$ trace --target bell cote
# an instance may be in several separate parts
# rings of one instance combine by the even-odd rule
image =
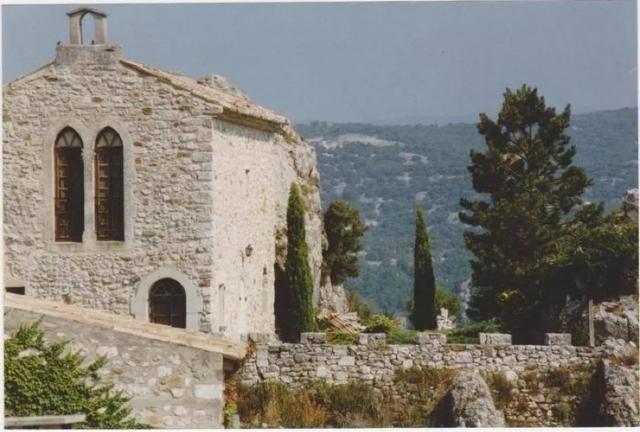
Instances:
[[[92,44],[103,45],[107,43],[107,16],[105,13],[92,8],[81,8],[75,9],[67,13],[69,20],[69,41],[70,45],[80,45],[87,44],[87,41],[83,41],[82,24],[84,18],[89,14],[94,21],[95,35]]]
[[[56,64],[67,65],[112,64],[118,62],[121,54],[121,50],[119,46],[107,43],[107,14],[101,11],[92,8],[84,7],[73,10],[67,13],[69,20],[69,41],[68,45],[59,43],[56,48]],[[91,40],[91,35],[83,35],[83,23],[88,19],[93,19],[95,32]]]

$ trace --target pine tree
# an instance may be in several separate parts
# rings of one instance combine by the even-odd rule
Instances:
[[[414,252],[414,296],[412,318],[414,326],[417,330],[431,329],[435,328],[435,313],[434,309],[435,301],[435,280],[432,262],[431,251],[423,212],[419,207],[416,211],[416,226]]]
[[[476,229],[464,233],[466,247],[476,256],[471,262],[474,291],[467,314],[471,319],[484,320],[496,317],[505,328],[512,332],[515,341],[530,342],[539,338],[557,314],[557,307],[563,303],[565,294],[552,279],[554,274],[551,256],[556,245],[570,221],[569,214],[582,202],[581,195],[591,183],[583,169],[571,165],[576,151],[565,131],[569,127],[570,111],[569,105],[558,115],[553,107],[546,107],[544,98],[537,95],[537,89],[523,86],[515,92],[507,89],[497,122],[481,113],[478,130],[485,138],[487,149],[483,152],[471,151],[472,165],[468,167],[476,191],[485,195],[487,199],[473,200],[461,199],[461,206],[470,213],[460,212],[460,220]]]
[[[353,207],[345,201],[339,200],[331,203],[324,215],[324,225],[328,243],[327,248],[323,252],[323,282],[328,276],[333,284],[341,284],[349,277],[355,277],[359,275],[358,254],[363,248],[361,239],[367,228],[357,209]]]
[[[294,182],[290,189],[287,213],[287,254],[285,266],[285,278],[288,295],[287,303],[288,307],[287,314],[287,319],[279,320],[282,324],[281,329],[283,341],[298,341],[301,332],[316,331],[317,327],[312,303],[313,281],[310,267],[305,233],[304,204],[298,187]]]

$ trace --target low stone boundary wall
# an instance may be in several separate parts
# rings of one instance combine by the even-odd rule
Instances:
[[[253,384],[261,381],[276,380],[298,387],[315,380],[338,384],[354,381],[367,382],[397,400],[409,401],[411,397],[393,383],[397,369],[418,366],[464,370],[475,370],[488,375],[498,372],[514,387],[514,401],[518,400],[518,406],[505,407],[505,412],[515,425],[542,426],[570,425],[568,417],[563,418],[551,408],[559,401],[573,410],[581,395],[554,395],[554,388],[547,388],[540,378],[534,383],[524,383],[534,370],[542,378],[552,371],[566,369],[567,373],[587,367],[602,356],[602,350],[598,348],[562,345],[570,340],[565,336],[549,335],[546,345],[511,345],[510,335],[493,334],[481,335],[481,344],[446,344],[446,335],[438,333],[418,333],[416,345],[386,345],[384,334],[360,334],[356,345],[329,345],[322,333],[302,334],[301,343],[296,344],[257,340],[255,353],[248,359],[239,373],[239,381],[244,384]]]
[[[482,344],[446,344],[446,335],[438,333],[418,333],[417,344],[405,345],[386,345],[384,334],[360,334],[358,344],[350,345],[328,345],[323,333],[303,333],[299,344],[257,341],[256,352],[245,364],[240,373],[240,382],[253,383],[263,380],[274,379],[296,385],[308,380],[320,378],[331,383],[344,383],[351,380],[374,381],[383,387],[391,383],[397,367],[407,368],[416,365],[421,365],[442,368],[468,368],[517,373],[529,368],[543,369],[556,368],[562,365],[587,363],[600,357],[600,350],[596,348],[558,344],[560,340],[566,342],[567,338],[548,337],[549,345],[510,345],[510,339],[498,334],[481,335]]]
[[[222,428],[223,393],[224,389],[223,357],[235,358],[245,345],[165,326],[143,323],[114,315],[86,310],[81,308],[7,294],[5,298],[4,321],[5,337],[9,337],[22,325],[27,325],[41,319],[41,327],[48,341],[69,340],[68,349],[78,351],[90,362],[103,355],[108,358],[108,363],[101,371],[104,381],[114,383],[117,390],[121,390],[132,398],[129,405],[135,418],[155,428]]]

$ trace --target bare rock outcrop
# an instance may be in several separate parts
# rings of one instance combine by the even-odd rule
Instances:
[[[607,301],[594,305],[594,321],[595,341],[597,345],[601,345],[608,339],[621,339],[627,341],[634,341],[637,345],[639,336],[638,309],[638,299],[637,295],[627,295],[613,301]]]
[[[619,340],[615,343],[608,343],[615,353],[608,359],[600,361],[593,377],[591,393],[591,403],[588,409],[586,425],[595,426],[619,427],[640,426],[640,410],[639,391],[640,371],[637,361],[637,346],[632,343],[626,344]]]
[[[504,413],[495,407],[488,385],[477,371],[465,371],[458,376],[451,389],[439,404],[435,418],[435,426],[444,427],[505,427]]]
[[[325,311],[340,314],[348,313],[348,307],[346,293],[342,285],[332,284],[328,277],[327,280],[320,288],[319,299],[319,308]]]

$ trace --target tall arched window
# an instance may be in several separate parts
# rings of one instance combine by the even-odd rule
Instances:
[[[175,280],[168,278],[164,278],[156,282],[151,288],[149,294],[149,321],[153,323],[158,323],[180,328],[186,328],[186,298],[184,288]]]
[[[81,242],[84,229],[84,175],[82,155],[83,144],[79,135],[70,127],[66,127],[58,134],[55,145],[55,241]]]
[[[96,234],[98,240],[107,240],[124,241],[124,204],[123,181],[123,151],[122,140],[114,129],[107,127],[101,131],[96,140],[95,153],[95,202]]]

